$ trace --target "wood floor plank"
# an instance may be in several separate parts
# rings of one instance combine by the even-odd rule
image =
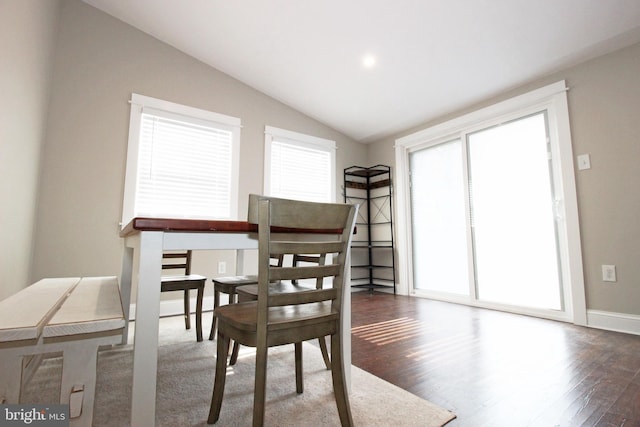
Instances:
[[[414,394],[453,411],[459,417],[447,427],[473,426],[640,426],[640,336],[580,327],[565,323],[423,299],[377,293],[359,292],[352,295],[352,358],[353,364]]]

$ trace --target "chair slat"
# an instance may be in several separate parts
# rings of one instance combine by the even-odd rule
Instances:
[[[292,280],[313,278],[332,277],[337,275],[340,273],[341,269],[340,265],[330,264],[331,265],[317,266],[308,266],[273,268],[270,269],[270,281],[285,280]]]
[[[329,288],[327,289],[320,289],[318,290],[314,289],[288,293],[283,293],[269,296],[268,301],[268,306],[278,306],[293,305],[306,304],[337,299],[337,289],[333,288]]]
[[[337,241],[320,241],[312,242],[290,241],[272,241],[270,243],[270,249],[273,254],[299,254],[303,255],[308,254],[316,254],[337,253],[344,250],[344,246],[343,242]]]

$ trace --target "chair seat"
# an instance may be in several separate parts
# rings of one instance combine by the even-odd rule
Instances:
[[[246,275],[242,276],[238,276],[218,277],[211,279],[215,283],[228,284],[232,284],[238,286],[254,283],[257,283],[258,279],[258,275]]]
[[[289,281],[277,281],[279,282],[270,283],[269,288],[269,294],[278,294],[296,292],[315,289],[315,286],[302,284],[298,283],[294,284]],[[242,301],[253,300],[257,299],[258,291],[258,284],[248,284],[236,288],[236,293],[238,294]]]
[[[161,291],[172,291],[188,289],[193,289],[204,288],[206,280],[206,277],[200,275],[193,274],[189,275],[179,275],[161,276]]]
[[[302,306],[269,307],[268,335],[269,345],[280,345],[304,341],[318,336],[330,335],[336,332],[339,315],[333,310],[329,301],[319,302]],[[229,327],[235,330],[238,341],[244,345],[255,347],[255,337],[258,311],[257,306],[257,300],[230,305],[220,306],[214,311],[214,315],[218,318],[219,326],[223,328],[221,332],[226,334],[225,327]],[[242,339],[237,333],[246,332],[249,338]],[[288,335],[287,331],[294,331],[294,334]],[[312,338],[307,338],[310,334]]]
[[[206,281],[206,277],[204,276],[199,275],[195,274],[191,274],[189,275],[173,275],[163,276],[162,275],[161,280],[166,282],[173,281],[199,281],[203,280]]]
[[[239,276],[217,277],[212,279],[215,289],[221,292],[229,294],[234,294],[237,287],[246,285],[257,284],[258,280],[257,275],[245,275],[243,276]]]

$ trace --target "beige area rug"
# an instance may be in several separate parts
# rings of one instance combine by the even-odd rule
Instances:
[[[215,360],[215,341],[196,343],[194,331],[185,331],[181,317],[161,319],[156,422],[157,426],[206,426],[213,384]],[[325,368],[318,348],[311,344],[304,344],[304,394],[297,395],[295,389],[293,345],[269,349],[265,426],[290,426],[341,426],[332,390],[331,374]],[[456,417],[452,413],[405,391],[356,367],[352,367],[352,388],[350,394],[350,402],[355,425],[364,427],[377,426],[441,426]],[[132,370],[132,346],[126,345],[103,351],[99,353],[94,426],[129,426]],[[216,426],[251,426],[252,415],[254,362],[254,349],[242,348],[237,365],[229,368],[220,419]],[[26,390],[24,403],[55,403],[61,375],[61,358],[45,359]]]

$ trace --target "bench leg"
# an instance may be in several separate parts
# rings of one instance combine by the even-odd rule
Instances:
[[[63,353],[63,368],[60,395],[60,404],[70,404],[70,426],[85,426],[90,427],[92,424],[96,382],[97,354],[98,344],[85,341],[83,342],[75,342],[66,344]]]
[[[22,356],[17,354],[10,354],[11,351],[0,352],[0,404],[15,404],[19,403],[20,399],[22,376]]]

